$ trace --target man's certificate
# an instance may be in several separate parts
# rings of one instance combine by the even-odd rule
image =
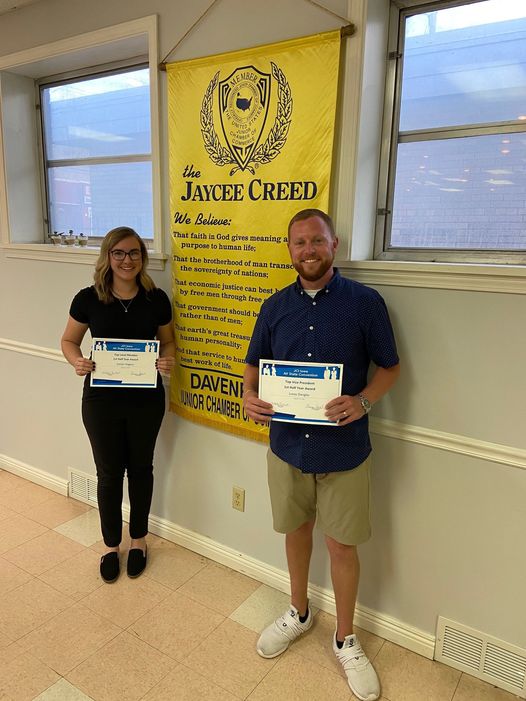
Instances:
[[[157,373],[155,362],[159,354],[159,340],[137,340],[93,338],[92,343],[92,353],[91,357],[95,364],[95,369],[91,374],[90,386],[95,387],[120,387],[155,388],[157,384]]]
[[[259,398],[272,404],[275,412],[271,420],[296,423],[314,423],[322,425],[336,426],[337,422],[329,421],[325,415],[325,405],[331,400],[341,395],[343,364],[307,363],[270,360],[259,360]]]

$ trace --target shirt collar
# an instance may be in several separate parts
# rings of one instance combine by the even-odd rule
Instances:
[[[341,280],[341,276],[338,267],[333,267],[334,273],[332,279],[318,292],[324,292],[334,291],[338,286]],[[294,286],[296,290],[299,294],[304,294],[304,289],[301,284],[299,276],[297,276]]]

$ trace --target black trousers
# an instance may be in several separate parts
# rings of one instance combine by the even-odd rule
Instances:
[[[91,445],[98,476],[97,493],[103,540],[108,547],[118,547],[122,537],[122,506],[124,473],[127,472],[130,509],[129,533],[132,539],[142,538],[148,533],[148,520],[153,490],[153,455],[157,437],[165,411],[164,389],[162,385],[154,390],[133,390],[134,395],[118,395],[123,390],[111,389],[116,395],[97,398],[84,398],[82,404],[82,417]],[[138,391],[146,394],[136,395]]]

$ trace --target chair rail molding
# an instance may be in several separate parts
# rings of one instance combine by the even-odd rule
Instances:
[[[370,417],[370,429],[371,433],[392,439],[401,440],[433,448],[470,456],[483,460],[526,470],[526,449],[484,441],[465,435],[449,433],[421,426],[402,423],[384,418]],[[59,350],[36,345],[6,338],[0,338],[0,349],[60,362],[67,362]]]

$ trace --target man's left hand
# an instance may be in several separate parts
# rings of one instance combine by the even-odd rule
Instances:
[[[361,402],[358,396],[342,395],[327,403],[325,414],[330,421],[337,422],[339,426],[346,425],[363,417],[366,413],[362,406]]]

